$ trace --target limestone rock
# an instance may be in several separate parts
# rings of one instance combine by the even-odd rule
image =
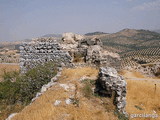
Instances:
[[[5,120],[10,120],[18,113],[14,113],[10,114],[8,118]]]
[[[84,37],[80,35],[72,33],[65,33],[62,35],[62,39],[65,43],[69,44],[73,44],[77,41],[82,40]]]

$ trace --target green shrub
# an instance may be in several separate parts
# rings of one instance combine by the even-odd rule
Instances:
[[[40,90],[43,85],[48,83],[51,79],[53,77],[54,77],[57,71],[57,68],[55,64],[51,62],[49,62],[42,65],[38,65],[38,66],[28,71],[27,73],[23,74],[19,74],[19,72],[11,71],[13,72],[6,72],[4,69],[4,73],[3,77],[4,81],[2,82],[0,82],[0,111],[2,111],[0,114],[0,119],[4,119],[11,113],[20,111],[26,105],[31,102],[32,98],[35,97],[36,93]]]
[[[4,70],[4,74],[2,76],[5,82],[6,81],[12,81],[12,82],[16,81],[17,77],[19,76],[19,72],[16,71],[6,72],[5,68]]]
[[[30,70],[25,74],[20,77],[18,81],[22,82],[21,83],[20,92],[22,96],[21,97],[21,101],[27,103],[31,102],[30,101],[36,94],[41,88],[44,84],[46,84],[50,81],[52,77],[54,77],[57,71],[55,64],[54,64],[51,62],[47,63],[46,64],[37,66],[37,67]]]
[[[16,71],[10,72],[4,72],[3,79],[5,80],[2,82],[0,82],[0,106],[1,104],[12,105],[17,103],[26,104],[30,103],[31,100],[41,88],[44,84],[46,84],[50,81],[52,77],[54,77],[57,71],[56,66],[56,65],[51,62],[41,65],[39,65],[36,67],[28,71],[27,73],[23,74],[19,74],[19,72],[14,72]]]
[[[18,101],[20,94],[20,88],[19,83],[16,82],[14,83],[8,80],[7,81],[1,82],[0,85],[0,104],[2,103],[5,104],[9,104],[7,105],[12,104],[13,104],[17,101]]]

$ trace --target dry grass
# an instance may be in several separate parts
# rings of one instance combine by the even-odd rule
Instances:
[[[117,120],[117,119],[113,114],[113,112],[108,112],[113,110],[112,102],[107,100],[109,99],[105,99],[105,102],[101,99],[94,96],[89,99],[85,98],[81,91],[81,90],[83,86],[80,82],[79,79],[83,76],[87,76],[92,78],[96,78],[98,74],[98,70],[94,68],[86,67],[82,68],[70,69],[65,69],[62,71],[62,75],[59,80],[57,84],[56,84],[44,94],[40,97],[34,102],[30,105],[26,107],[26,108],[13,118],[13,120]],[[140,81],[127,79],[127,104],[126,109],[129,114],[142,114],[146,113],[150,114],[154,113],[154,110],[159,116],[160,114],[160,101],[159,103],[160,95],[160,83],[156,83],[157,85],[156,92],[155,90],[155,86],[153,82],[149,81]],[[136,72],[123,71],[121,74],[124,74],[125,77],[130,78],[144,78],[146,77]],[[71,96],[76,99],[78,100],[78,106],[72,104],[66,105],[65,100],[71,97]],[[73,86],[67,90],[63,89],[65,88],[60,87],[59,83],[62,84],[67,84]],[[54,103],[56,100],[60,100],[61,102],[59,105],[55,106]],[[152,120],[149,118],[145,119],[141,118],[133,119],[135,120]],[[76,97],[75,95],[76,92]]]
[[[155,88],[155,83],[152,81],[147,80],[148,79],[148,78],[144,76],[139,73],[132,71],[133,72],[125,71],[124,71],[120,73],[122,74],[127,78],[127,105],[126,109],[129,114],[145,114],[143,113],[149,114],[153,114],[155,110],[155,112],[159,115],[160,115],[160,100],[159,102],[160,96],[160,83],[156,83],[156,91]],[[145,80],[131,80],[128,78],[140,78],[147,79]],[[147,119],[142,118],[138,118],[133,120],[150,120],[150,118],[145,118]],[[160,79],[151,79],[154,80],[160,81]]]
[[[18,71],[19,69],[19,65],[15,65],[7,64],[0,64],[0,82],[2,80],[2,76],[4,73],[4,71],[9,72],[14,71]]]
[[[53,86],[49,90],[30,105],[28,106],[21,112],[12,119],[13,120],[114,120],[118,119],[113,115],[113,112],[107,112],[102,103],[101,99],[96,97],[93,99],[89,99],[85,98],[81,92],[81,86],[82,88],[80,81],[77,80],[83,76],[96,77],[99,71],[94,68],[85,67],[85,68],[68,69],[64,69],[62,73],[62,77],[59,79],[58,83]],[[76,105],[71,104],[67,105],[65,102],[66,99],[72,97],[78,100],[78,106]],[[59,83],[71,85],[72,87],[67,90],[63,89],[65,88],[60,87]],[[54,103],[57,99],[58,100],[62,101],[59,105],[55,106]]]
[[[128,85],[127,86],[128,93],[127,94],[127,108],[126,108],[128,113],[132,114],[134,113],[138,113],[136,114],[141,113],[141,114],[144,113],[153,114],[155,110],[155,112],[159,115],[160,115],[160,100],[159,102],[160,96],[160,84],[157,84],[157,87],[155,91],[155,86],[153,82],[145,81],[139,81],[127,80]],[[143,109],[141,110],[136,108],[135,106],[138,106]]]

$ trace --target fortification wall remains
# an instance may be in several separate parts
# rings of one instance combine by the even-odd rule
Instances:
[[[42,64],[49,61],[53,61],[60,64],[70,64],[72,60],[72,59],[68,52],[63,50],[62,50],[60,45],[57,41],[53,40],[47,41],[46,38],[44,42],[42,39],[37,39],[36,41],[28,42],[23,43],[20,47],[20,64],[21,72],[24,73],[29,69],[33,68],[34,67],[39,64]]]
[[[114,103],[116,106],[117,110],[121,113],[125,114],[127,117],[126,108],[125,110],[126,104],[126,95],[127,91],[126,86],[127,84],[123,77],[119,75],[118,74],[116,70],[116,69],[109,67],[101,67],[99,71],[98,80],[97,78],[96,85],[97,85],[96,88],[95,92],[96,92],[103,96],[107,96],[112,97],[113,95],[114,99]]]

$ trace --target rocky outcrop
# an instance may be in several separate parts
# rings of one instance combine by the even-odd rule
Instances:
[[[83,36],[81,36],[76,34],[70,33],[66,33],[64,34],[63,35],[63,43],[62,41],[61,45],[63,49],[63,50],[68,51],[73,58],[74,60],[74,58],[77,53],[80,54],[81,57],[83,57],[84,62],[88,64],[93,64],[101,66],[105,65],[110,66],[112,66],[118,68],[117,66],[120,66],[120,56],[118,54],[109,52],[104,49],[103,48],[103,44],[101,40],[95,37],[93,38],[86,38]]]
[[[160,77],[160,63],[158,62],[159,63],[155,63],[149,64],[140,65],[137,67],[135,67],[135,70],[140,72],[150,77]]]
[[[63,42],[65,42],[67,44],[73,44],[77,41],[79,41],[85,38],[81,35],[76,34],[72,33],[63,33],[62,38]]]
[[[96,92],[101,95],[104,96],[112,97],[113,95],[114,99],[114,104],[115,104],[118,111],[126,115],[127,115],[126,112],[125,108],[126,104],[126,84],[127,84],[123,77],[119,75],[118,74],[116,70],[116,69],[108,67],[104,68],[105,67],[101,67],[99,71],[99,74],[98,79],[96,83],[97,86],[95,92]]]

